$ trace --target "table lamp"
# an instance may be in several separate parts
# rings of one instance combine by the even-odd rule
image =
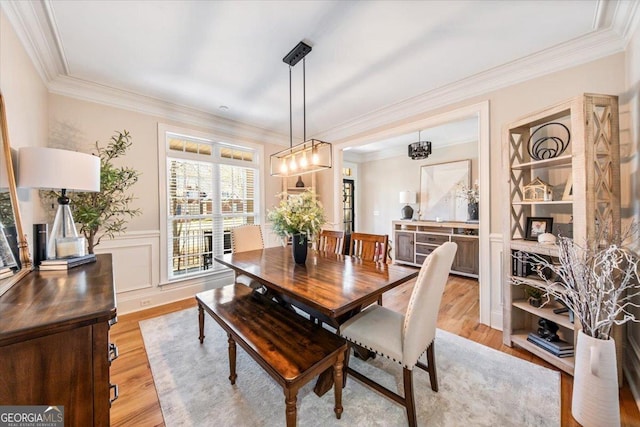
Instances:
[[[78,235],[69,205],[69,199],[66,195],[67,190],[90,192],[96,192],[100,190],[100,158],[94,155],[66,150],[43,147],[27,147],[19,149],[18,174],[18,187],[41,189],[61,190],[61,194],[58,200],[58,206],[53,224],[47,242],[47,258],[52,259],[84,254],[84,243],[81,242],[80,252],[76,250],[79,243]]]
[[[407,190],[399,193],[399,202],[406,205],[401,209],[401,220],[412,220],[414,211],[410,204],[416,204],[416,194],[412,191]]]

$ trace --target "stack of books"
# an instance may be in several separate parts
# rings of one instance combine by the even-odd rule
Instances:
[[[66,270],[85,264],[95,262],[96,258],[95,254],[89,254],[84,256],[57,259],[45,260],[41,261],[39,268],[40,271]]]
[[[540,336],[533,332],[529,332],[527,339],[528,341],[549,352],[558,357],[570,357],[574,356],[574,345],[562,340],[554,341],[548,341]]]

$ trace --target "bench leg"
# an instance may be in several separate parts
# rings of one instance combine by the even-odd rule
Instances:
[[[199,303],[198,305],[199,317],[199,340],[201,344],[202,344],[205,337],[204,332],[204,325],[205,319],[204,314],[204,310],[203,306]]]
[[[229,358],[229,362],[230,374],[229,379],[232,385],[234,385],[237,377],[236,372],[236,344],[231,334],[228,334],[228,342],[229,346],[228,348]]]
[[[340,419],[343,411],[342,402],[343,366],[343,362],[344,354],[345,353],[341,352],[337,354],[336,362],[333,369],[334,375],[334,395],[335,405],[334,410],[337,419]]]
[[[286,418],[286,427],[296,427],[296,423],[297,411],[296,407],[297,401],[297,390],[285,389]]]

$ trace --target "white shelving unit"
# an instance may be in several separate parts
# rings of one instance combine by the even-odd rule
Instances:
[[[503,134],[504,198],[507,202],[504,212],[504,264],[503,287],[504,293],[503,340],[507,346],[518,345],[572,375],[575,361],[573,357],[559,358],[527,341],[527,334],[538,329],[537,321],[542,318],[555,322],[559,327],[559,337],[574,344],[579,326],[569,321],[568,315],[554,314],[553,309],[558,307],[555,301],[541,308],[532,307],[525,298],[523,286],[511,285],[511,278],[515,274],[512,253],[519,251],[558,258],[557,245],[542,245],[535,241],[525,240],[527,217],[552,217],[555,223],[571,223],[573,239],[580,244],[595,235],[596,224],[608,224],[612,230],[620,230],[620,169],[618,101],[617,96],[585,94],[531,114],[505,126]],[[569,145],[564,153],[552,159],[536,160],[531,158],[528,148],[530,136],[543,126],[553,122],[567,126],[571,136]],[[563,192],[554,191],[553,201],[525,201],[523,187],[539,177]],[[564,187],[572,184],[571,200],[563,200]],[[536,275],[524,277],[525,282],[545,283]],[[553,132],[545,136],[555,137]]]

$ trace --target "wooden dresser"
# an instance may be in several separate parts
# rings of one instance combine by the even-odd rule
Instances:
[[[109,426],[110,403],[117,398],[117,387],[110,384],[109,379],[110,362],[117,356],[117,348],[109,343],[109,328],[116,318],[116,306],[111,254],[97,255],[97,262],[74,268],[68,271],[33,271],[0,298],[0,405],[64,405],[65,426]]]
[[[404,264],[414,265],[419,267],[430,253],[443,243],[450,241],[455,242],[458,246],[455,258],[452,265],[451,273],[477,278],[479,274],[479,239],[478,234],[479,224],[475,223],[453,222],[417,221],[402,220],[392,222],[395,243],[394,262]]]

